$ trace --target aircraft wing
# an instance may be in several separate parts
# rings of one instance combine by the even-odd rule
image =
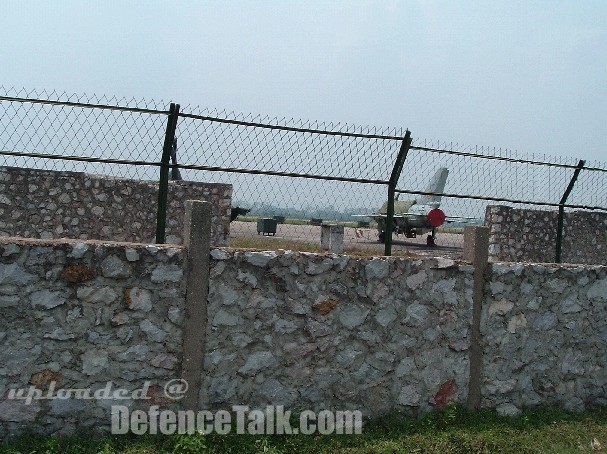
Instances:
[[[451,223],[455,222],[464,223],[471,223],[474,221],[478,222],[479,220],[482,224],[482,219],[478,218],[470,217],[465,217],[447,216],[445,220],[445,223]]]
[[[358,215],[350,215],[353,217],[358,217],[377,218],[383,218],[383,219],[387,218],[387,215],[383,214],[367,214],[365,215],[362,214]],[[409,216],[409,215],[396,214],[392,217],[397,218],[403,218]]]

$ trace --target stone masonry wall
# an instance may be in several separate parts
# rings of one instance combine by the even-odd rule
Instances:
[[[215,249],[212,254],[202,405],[221,408],[243,403],[262,408],[268,404],[282,404],[289,408],[320,409],[361,409],[365,415],[375,416],[396,410],[417,414],[451,402],[466,403],[469,369],[469,330],[472,302],[472,266],[443,259],[368,258],[285,252],[240,252]]]
[[[0,239],[0,342],[0,438],[27,429],[48,433],[109,429],[109,405],[118,404],[141,408],[156,404],[173,409],[178,404],[164,396],[163,385],[182,376],[185,365],[198,368],[202,386],[193,390],[199,409],[230,409],[232,405],[248,405],[255,408],[281,404],[290,409],[358,409],[370,417],[397,411],[412,416],[453,403],[466,404],[473,376],[481,381],[481,406],[496,408],[503,414],[517,414],[523,407],[551,403],[577,410],[606,402],[607,364],[607,267],[493,263],[487,271],[480,323],[482,367],[471,369],[474,277],[472,265],[440,258],[360,257],[280,251],[265,252],[210,248],[209,298],[191,300],[194,286],[185,270],[190,251],[183,247],[54,240]],[[102,389],[110,379],[116,388],[135,389],[146,387],[147,400],[40,400],[30,404],[6,398],[11,389],[33,386],[45,390],[55,381],[60,388]],[[188,332],[185,314],[205,307],[206,321]],[[191,357],[184,353],[187,342],[202,335],[204,347]]]
[[[89,431],[110,424],[110,405],[168,404],[161,388],[168,380],[178,377],[181,364],[182,332],[185,298],[185,288],[183,268],[184,251],[182,247],[48,240],[21,240],[8,238],[0,240],[0,343],[0,438],[27,428],[44,433],[73,433],[76,427]],[[73,399],[33,400],[29,406],[24,400],[6,400],[8,390],[33,386],[46,393],[56,383],[56,389],[78,389],[89,388],[96,391],[105,387],[108,381],[113,381],[113,389],[123,388],[131,391],[147,387],[146,393],[150,400],[81,400]]]
[[[158,182],[134,180],[73,172],[64,172],[8,167],[0,167],[0,236],[14,236],[45,239],[54,238],[101,239],[110,241],[155,242]],[[172,180],[169,184],[166,236],[167,243],[178,244],[182,242],[184,204],[186,200],[208,200],[212,206],[212,244],[219,246],[228,244],[229,221],[232,189],[231,185]]]
[[[524,407],[539,405],[557,405],[572,410],[582,410],[588,406],[607,403],[607,267],[580,266],[530,265],[498,263],[492,265],[492,273],[487,287],[481,322],[482,348],[484,352],[482,402],[485,407],[500,408],[505,412],[515,412]]]
[[[558,211],[550,211],[519,209],[506,206],[487,206],[485,224],[490,230],[489,251],[490,259],[498,261],[549,263],[554,262],[555,258]],[[591,264],[607,265],[607,213],[577,211],[565,213],[563,230],[562,261],[566,263]]]

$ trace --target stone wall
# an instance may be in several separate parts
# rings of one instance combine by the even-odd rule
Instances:
[[[487,206],[484,224],[490,229],[489,252],[491,260],[499,261],[549,263],[555,261],[558,211],[518,209],[506,206]],[[584,264],[607,264],[607,212],[592,212],[576,211],[565,213],[563,233],[562,262]]]
[[[185,302],[184,249],[179,247],[48,240],[19,240],[0,238],[0,306],[2,313],[0,324],[0,397],[0,438],[27,426],[43,433],[71,433],[76,426],[89,429],[110,424],[110,404],[124,404],[126,401],[60,399],[24,401],[6,399],[9,390],[33,386],[47,393],[55,381],[57,389],[103,389],[109,380],[113,382],[113,389],[122,388],[129,390],[144,389],[151,400],[127,401],[128,405],[148,404],[167,404],[161,389],[167,381],[178,376],[181,365],[182,329]]]
[[[260,407],[270,404],[282,404],[289,408],[322,409],[361,409],[365,415],[374,416],[394,411],[416,414],[453,402],[466,403],[469,369],[469,331],[472,303],[472,266],[443,259],[368,258],[285,252],[247,252],[212,250],[212,255],[202,404],[220,408],[245,402]]]
[[[73,172],[65,172],[7,167],[0,167],[0,236],[14,236],[45,239],[54,238],[97,239],[112,241],[154,242],[155,238],[158,191],[158,181],[143,181]],[[212,244],[219,246],[228,244],[229,221],[232,189],[231,185],[172,180],[169,184],[166,236],[167,243],[178,244],[182,241],[184,206],[186,200],[208,200],[212,207]]]
[[[202,382],[189,390],[195,407],[229,410],[232,405],[249,405],[255,408],[281,404],[290,409],[358,409],[370,417],[395,411],[414,416],[452,403],[465,404],[474,391],[473,382],[480,383],[481,406],[495,408],[502,414],[517,414],[525,405],[554,404],[577,410],[605,402],[607,375],[607,267],[494,263],[486,270],[484,287],[476,287],[473,265],[440,258],[379,258],[277,251],[265,252],[212,248],[202,252],[186,240],[190,247],[49,240],[0,239],[0,342],[0,437],[27,428],[46,433],[108,429],[110,404],[134,407],[183,405],[167,398],[163,387],[169,381],[183,377],[186,368]],[[60,388],[103,388],[110,379],[116,388],[145,389],[147,399],[116,402],[112,400],[34,400],[31,405],[7,397],[10,390],[32,386],[45,390],[55,381]],[[210,257],[208,286],[202,283],[188,263],[198,256]],[[474,287],[482,290],[481,318],[472,315],[477,302]],[[472,344],[473,318],[480,321],[480,341]],[[480,351],[481,367],[471,367],[472,352]],[[186,344],[203,346],[186,354]],[[190,321],[204,313],[201,322],[192,327]],[[201,234],[193,230],[188,238]]]
[[[511,412],[524,407],[539,405],[557,405],[572,410],[583,410],[586,406],[607,404],[607,267],[587,266],[525,265],[500,263],[493,264],[484,302],[481,327],[484,356],[483,371],[482,405]]]

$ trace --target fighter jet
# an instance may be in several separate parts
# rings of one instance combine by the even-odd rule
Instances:
[[[394,220],[393,233],[403,234],[409,239],[425,233],[430,232],[427,238],[427,246],[435,246],[436,228],[447,222],[469,222],[477,219],[473,218],[452,217],[448,216],[439,208],[442,196],[434,194],[443,193],[449,172],[448,168],[439,168],[424,191],[430,195],[421,195],[411,200],[398,200],[398,194],[394,202]],[[354,215],[361,217],[370,217],[376,221],[378,230],[378,238],[381,243],[385,242],[386,217],[388,201],[386,201],[379,210],[369,215]]]

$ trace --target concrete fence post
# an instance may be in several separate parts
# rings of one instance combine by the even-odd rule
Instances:
[[[480,326],[482,307],[484,297],[485,275],[488,265],[489,228],[482,226],[467,226],[464,230],[464,260],[471,262],[474,266],[473,281],[473,302],[471,332],[470,365],[468,399],[467,404],[468,408],[472,410],[480,410],[481,396],[482,364],[482,351],[480,343]]]
[[[331,227],[330,238],[330,251],[334,253],[343,253],[344,229],[344,225],[335,225]]]
[[[209,284],[210,250],[211,230],[211,203],[202,201],[185,201],[184,232],[183,230],[184,245],[187,249],[186,268],[186,301],[183,336],[182,378],[187,382],[188,388],[182,401],[183,410],[197,410],[202,379],[205,344],[206,340],[207,310],[207,304]]]
[[[324,250],[329,250],[330,246],[330,235],[331,225],[329,224],[323,224],[325,223],[321,224],[321,248]]]
[[[334,253],[343,253],[344,227],[343,225],[329,224],[324,224],[324,222],[321,226],[321,248],[324,250],[328,250]]]

